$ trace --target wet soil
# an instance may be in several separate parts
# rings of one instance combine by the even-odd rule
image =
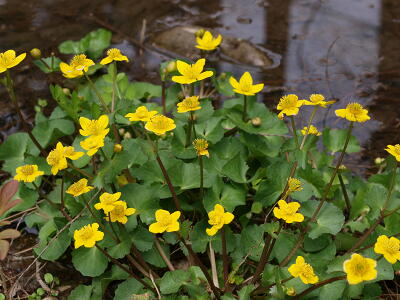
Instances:
[[[152,36],[176,26],[197,26],[210,28],[219,33],[244,40],[264,48],[281,57],[280,65],[268,70],[224,61],[216,63],[216,70],[233,72],[237,77],[249,69],[257,80],[266,83],[266,88],[259,99],[274,108],[282,94],[295,93],[304,98],[313,93],[321,93],[338,102],[330,109],[317,115],[316,126],[344,127],[346,122],[338,122],[333,111],[353,101],[361,102],[370,109],[372,121],[356,126],[355,133],[362,143],[363,150],[361,154],[348,160],[348,165],[352,170],[367,176],[376,171],[373,163],[374,157],[385,156],[384,149],[387,144],[399,143],[400,109],[399,103],[400,87],[400,7],[397,0],[201,0],[99,0],[95,1],[43,0],[18,1],[14,0],[0,0],[0,50],[14,49],[18,52],[27,51],[34,47],[40,48],[46,57],[53,52],[59,57],[57,46],[67,39],[78,40],[92,30],[103,27],[114,31],[112,42],[114,46],[121,48],[130,58],[131,64],[120,65],[132,80],[159,82],[158,69],[159,63],[169,58],[163,49],[153,49]],[[49,78],[27,61],[13,71],[19,98],[26,117],[32,121],[34,114],[33,107],[39,98],[51,100],[47,86],[50,81],[61,82],[61,76],[57,75]],[[21,129],[14,110],[3,88],[0,88],[0,142],[8,135]],[[144,23],[146,23],[145,38],[150,50],[145,50],[141,55],[133,40],[138,41]],[[306,122],[308,114],[303,114],[300,119],[303,126]],[[6,176],[0,172],[0,181]],[[64,60],[69,58],[61,55]]]

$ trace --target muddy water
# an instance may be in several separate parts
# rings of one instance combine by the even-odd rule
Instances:
[[[260,99],[273,107],[283,93],[297,93],[303,98],[312,93],[321,93],[338,101],[328,112],[318,114],[316,126],[321,127],[325,124],[334,127],[342,127],[344,122],[337,122],[333,112],[336,108],[345,106],[349,101],[359,101],[370,108],[374,121],[357,126],[355,134],[361,139],[364,149],[361,160],[369,163],[375,156],[384,155],[382,150],[386,144],[398,142],[399,110],[398,106],[400,62],[399,50],[400,46],[400,8],[396,0],[212,0],[151,0],[111,1],[29,0],[22,5],[20,0],[0,0],[0,40],[1,50],[12,48],[25,52],[33,47],[40,47],[46,55],[57,51],[57,45],[67,39],[78,39],[91,30],[104,26],[115,29],[113,44],[123,49],[133,62],[124,68],[132,79],[158,82],[158,64],[168,57],[157,51],[146,51],[138,57],[138,50],[131,42],[131,38],[138,40],[145,19],[146,25],[146,40],[150,43],[151,38],[159,32],[177,26],[204,26],[229,36],[242,39],[260,46],[282,57],[279,66],[269,69],[249,68],[256,78],[267,86]],[[50,79],[26,64],[16,71],[18,92],[25,104],[34,104],[38,97],[49,98],[46,80],[59,81],[57,76]],[[0,96],[0,108],[1,114],[0,129],[4,135],[16,130],[13,111],[3,90]],[[216,69],[234,72],[237,76],[250,67],[221,61]],[[27,116],[33,116],[32,105],[24,105]],[[304,114],[301,119],[304,124],[308,116]]]

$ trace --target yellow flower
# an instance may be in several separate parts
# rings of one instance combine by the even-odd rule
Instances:
[[[211,71],[207,71],[203,72],[203,69],[206,61],[203,57],[197,61],[197,62],[193,64],[189,64],[183,61],[178,60],[177,62],[177,66],[178,72],[182,75],[178,76],[174,76],[172,77],[172,81],[182,84],[190,84],[207,78],[212,76],[213,72]]]
[[[107,57],[103,58],[100,63],[100,64],[105,65],[110,63],[114,61],[125,61],[129,62],[128,58],[124,55],[123,56],[120,50],[116,48],[112,48],[107,51]]]
[[[153,117],[152,117],[149,122],[146,123],[145,128],[150,131],[156,134],[157,135],[161,135],[176,128],[176,126],[173,119],[167,117],[163,115],[157,115]]]
[[[48,164],[52,167],[51,170],[52,174],[55,175],[57,174],[59,170],[62,170],[67,168],[68,166],[65,154],[64,153],[64,148],[60,141],[58,142],[55,149],[54,149],[48,154],[47,159],[46,158]]]
[[[16,52],[13,50],[8,50],[8,51],[1,53],[0,54],[0,73],[2,73],[6,71],[6,70],[16,66],[17,65],[26,57],[26,53],[23,53],[17,56],[16,57]]]
[[[83,152],[79,152],[75,151],[74,147],[72,146],[66,146],[68,147],[64,147],[64,156],[72,160],[76,160],[83,156],[84,154]]]
[[[75,55],[71,60],[69,64],[62,62],[60,63],[59,67],[63,74],[66,78],[73,78],[81,76],[86,72],[88,71],[89,67],[95,64],[92,60],[87,58],[85,54],[78,54],[80,55]]]
[[[288,269],[289,273],[293,276],[296,277],[300,277],[301,281],[305,284],[314,284],[318,282],[319,278],[315,274],[313,268],[310,264],[306,263],[303,257],[301,256],[297,256],[296,261],[296,263],[291,265]]]
[[[321,135],[321,131],[320,133],[317,128],[313,125],[310,125],[309,129],[306,125],[301,131],[302,135],[307,135],[307,134],[319,136]]]
[[[100,136],[92,136],[80,142],[80,146],[85,150],[87,151],[87,155],[89,156],[93,156],[99,149],[100,148],[104,146],[104,137]]]
[[[264,88],[264,84],[262,83],[253,85],[253,80],[251,75],[249,72],[245,72],[241,77],[239,81],[239,83],[232,75],[229,79],[229,81],[232,87],[234,92],[245,95],[252,96],[259,92]]]
[[[324,108],[328,105],[335,103],[337,101],[325,101],[325,97],[323,95],[319,94],[313,94],[311,95],[310,96],[310,101],[306,100],[302,100],[304,101],[304,105],[310,105],[319,106]]]
[[[279,119],[283,119],[284,115],[291,116],[297,115],[299,111],[299,108],[303,105],[304,101],[305,100],[298,100],[298,96],[294,94],[290,94],[282,97],[279,102],[277,106],[277,109],[281,111],[278,115]]]
[[[178,220],[179,219],[181,214],[180,211],[176,211],[171,214],[167,211],[162,209],[158,209],[155,213],[156,222],[150,225],[149,227],[149,231],[156,234],[157,233],[170,232],[179,231],[180,227]]]
[[[118,201],[121,196],[121,192],[119,192],[112,194],[105,192],[99,197],[100,202],[95,204],[94,206],[96,210],[98,210],[103,209],[103,210],[106,215],[114,209],[115,205],[123,201]]]
[[[126,202],[121,201],[117,201],[114,205],[114,209],[108,214],[110,215],[105,218],[108,222],[111,218],[111,222],[119,222],[123,224],[126,224],[128,220],[127,216],[129,216],[135,213],[137,209],[131,208],[127,208],[127,206]]]
[[[378,263],[374,260],[369,258],[365,258],[361,255],[354,253],[356,254],[352,254],[351,258],[345,261],[343,265],[344,272],[347,274],[347,279],[350,284],[357,284],[363,281],[367,281],[375,279],[377,276],[377,271],[375,268]]]
[[[43,171],[39,171],[37,165],[25,165],[16,168],[16,174],[14,177],[15,180],[27,182],[33,182],[36,178],[37,177],[43,175],[44,173]]]
[[[129,113],[125,115],[125,117],[130,119],[128,120],[132,122],[139,121],[148,122],[154,116],[159,112],[155,111],[148,111],[146,107],[147,106],[141,106],[136,109],[135,113]]]
[[[368,115],[368,110],[364,109],[362,105],[358,103],[349,103],[346,107],[345,109],[339,109],[335,111],[336,115],[339,117],[347,119],[348,121],[357,122],[364,122],[370,119]]]
[[[379,254],[382,254],[387,261],[392,264],[395,264],[399,259],[400,261],[400,242],[397,238],[393,237],[388,238],[386,235],[382,235],[378,237],[377,242],[376,242],[374,247],[374,251]]]
[[[193,141],[193,145],[197,152],[198,156],[204,155],[208,157],[209,157],[208,144],[208,142],[204,139],[196,139]]]
[[[74,160],[81,158],[80,157],[84,155],[84,153],[82,152],[76,152],[74,148],[75,147],[70,146],[64,147],[61,142],[58,142],[55,149],[54,149],[48,154],[47,159],[46,158],[48,164],[52,167],[51,170],[52,174],[55,175],[61,170],[65,169],[68,167],[67,158],[71,158],[69,159]]]
[[[301,181],[298,179],[290,177],[288,181],[288,192],[290,193],[298,191],[300,191],[304,188],[301,185]]]
[[[208,223],[213,226],[212,227],[206,229],[206,233],[210,236],[214,236],[225,224],[227,224],[231,223],[234,218],[233,214],[229,212],[225,212],[223,206],[219,204],[216,204],[213,210],[208,213],[209,220]]]
[[[202,37],[196,36],[196,40],[197,44],[195,47],[199,49],[207,51],[211,51],[215,49],[220,45],[222,40],[222,36],[219,34],[215,39],[212,35],[210,31],[205,31],[205,32]]]
[[[75,249],[79,248],[79,247],[83,246],[87,248],[91,248],[94,247],[96,242],[99,241],[103,240],[104,236],[104,233],[98,230],[100,224],[96,223],[92,223],[94,224],[89,224],[85,226],[78,230],[74,230],[74,236],[75,244],[74,242]]]
[[[198,96],[193,96],[189,97],[186,97],[184,100],[177,104],[177,112],[180,113],[184,113],[189,111],[193,111],[201,109],[201,108]]]
[[[400,145],[398,144],[394,145],[387,145],[387,148],[385,150],[396,158],[397,161],[400,161]]]
[[[89,136],[104,137],[108,134],[109,130],[109,128],[107,128],[109,121],[109,119],[107,115],[102,115],[96,120],[91,120],[87,118],[83,117],[79,117],[79,122],[82,129],[78,130],[82,136]]]
[[[287,202],[283,200],[279,200],[278,203],[279,207],[280,208],[276,207],[273,209],[274,216],[279,219],[283,219],[286,223],[301,222],[304,220],[304,216],[302,214],[298,213],[297,212],[301,205],[297,202],[293,202],[287,203]]]
[[[69,187],[66,191],[66,193],[73,195],[74,197],[78,197],[78,196],[86,193],[95,188],[87,185],[88,181],[87,179],[83,178],[69,186]]]

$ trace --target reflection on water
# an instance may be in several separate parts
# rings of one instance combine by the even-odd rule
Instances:
[[[114,35],[113,44],[123,49],[133,62],[123,69],[132,79],[158,81],[158,63],[167,58],[158,52],[146,52],[141,57],[125,35],[138,39],[143,20],[147,21],[146,36],[176,25],[195,25],[213,28],[224,34],[248,40],[283,56],[281,65],[271,70],[251,70],[257,81],[265,81],[267,88],[263,96],[266,103],[273,107],[283,93],[298,93],[302,98],[317,92],[339,101],[327,116],[320,114],[317,125],[321,126],[325,117],[326,124],[333,127],[343,126],[343,122],[338,122],[333,113],[335,108],[344,106],[350,101],[357,100],[371,108],[373,117],[381,121],[371,121],[357,127],[356,133],[369,150],[379,149],[382,154],[382,143],[395,143],[399,141],[380,138],[380,144],[368,141],[370,135],[384,137],[398,121],[399,111],[395,106],[397,97],[400,93],[400,83],[394,77],[399,75],[400,62],[398,54],[400,50],[399,35],[400,29],[398,0],[204,0],[134,0],[116,1],[100,0],[96,1],[38,0],[27,1],[23,6],[19,0],[0,0],[0,43],[2,50],[10,48],[26,51],[33,47],[41,47],[46,55],[53,51],[57,52],[57,45],[67,39],[79,39],[88,32],[101,26],[90,15],[95,15],[121,32]],[[46,78],[33,68],[18,69],[17,83],[24,101],[36,101],[38,96],[49,98],[47,89],[35,86],[37,81]],[[221,62],[217,70],[232,71],[237,77],[245,71],[246,67]],[[0,102],[1,115],[11,112],[3,96]],[[390,123],[386,123],[385,115],[390,116]],[[390,138],[398,138],[397,134],[391,133]],[[304,115],[303,123],[308,115]],[[372,155],[378,155],[373,150]],[[381,109],[384,104],[385,112]]]

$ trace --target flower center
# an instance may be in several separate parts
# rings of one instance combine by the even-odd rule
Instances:
[[[77,70],[83,70],[85,66],[86,56],[87,55],[81,54],[79,55],[75,55],[72,59],[70,63],[71,66]]]
[[[356,263],[354,267],[354,272],[358,275],[360,276],[364,274],[366,270],[365,267],[366,266],[362,263]]]
[[[207,146],[207,142],[203,139],[196,139],[194,142],[194,146],[197,151],[201,151],[206,150],[208,145]]]
[[[387,241],[385,244],[386,251],[391,254],[394,254],[398,252],[399,250],[399,246],[395,243],[390,242],[392,241]]]
[[[363,108],[362,107],[359,103],[351,103],[347,105],[347,109],[350,113],[354,115],[358,115],[362,113]]]
[[[31,165],[26,165],[22,167],[21,172],[25,175],[33,175],[34,173],[34,167]]]
[[[308,264],[306,262],[303,266],[302,275],[307,278],[310,278],[314,276],[313,268]]]
[[[291,216],[295,214],[296,212],[296,210],[292,208],[288,205],[283,206],[285,207],[280,207],[280,208],[284,215],[289,216]]]
[[[125,216],[125,210],[123,206],[121,205],[117,205],[114,207],[113,214],[117,217],[121,217]]]
[[[165,216],[162,220],[158,221],[159,224],[164,227],[169,226],[171,223],[171,217],[169,216]]]
[[[50,165],[54,165],[58,164],[63,157],[63,154],[59,152],[56,150],[52,150],[49,154],[47,158],[48,161]]]
[[[13,60],[11,57],[7,56],[2,53],[0,55],[0,63],[1,65],[5,65],[6,66],[10,64]]]
[[[83,240],[88,240],[92,238],[94,234],[94,233],[91,227],[90,226],[86,226],[82,229],[82,233],[81,231],[80,235]]]
[[[289,96],[284,96],[281,101],[281,105],[283,109],[288,109],[292,108],[297,107],[297,98],[293,96],[287,95]]]
[[[115,48],[111,48],[113,49],[109,49],[107,52],[107,55],[111,57],[112,58],[114,58],[120,55],[120,50]]]
[[[222,223],[223,221],[223,216],[219,214],[215,214],[211,217],[213,218],[210,218],[210,223],[213,225],[218,225]]]

